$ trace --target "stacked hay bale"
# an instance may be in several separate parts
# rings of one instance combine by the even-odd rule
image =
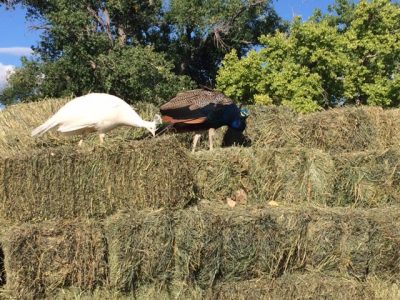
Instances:
[[[212,152],[203,150],[190,154],[191,133],[184,136],[164,136],[149,140],[144,131],[120,129],[110,135],[105,146],[98,146],[96,136],[90,136],[84,148],[76,148],[77,138],[63,138],[54,132],[39,139],[30,139],[29,132],[65,102],[48,101],[11,107],[0,115],[0,151],[2,155],[0,162],[0,238],[6,281],[2,295],[18,298],[46,297],[68,299],[79,297],[113,299],[133,296],[140,299],[159,298],[186,299],[258,299],[267,295],[271,298],[328,298],[397,299],[399,295],[400,200],[399,175],[400,153],[397,148],[400,135],[392,128],[398,124],[398,110],[383,111],[377,108],[347,108],[300,116],[286,108],[254,106],[248,124],[247,133],[252,142],[250,147],[224,147],[226,130],[220,130],[219,147]],[[138,111],[149,120],[158,109],[149,105],[141,105]]]
[[[162,138],[155,140],[149,140],[126,143],[110,144],[105,147],[98,147],[91,150],[80,150],[75,146],[61,147],[23,153],[2,159],[0,163],[0,176],[3,180],[0,186],[0,216],[6,219],[18,221],[43,220],[62,217],[67,218],[80,216],[91,217],[102,217],[113,213],[121,209],[130,209],[170,207],[183,207],[194,198],[194,184],[191,173],[192,167],[187,155],[174,139]],[[170,163],[173,161],[180,161],[182,165]]]
[[[195,186],[192,163],[186,152],[175,138],[165,137],[150,140],[142,130],[119,129],[110,134],[105,145],[99,147],[96,135],[89,136],[82,148],[77,147],[77,138],[62,137],[56,133],[50,133],[39,139],[30,138],[30,131],[57,110],[66,100],[55,101],[49,100],[34,104],[23,104],[10,107],[0,114],[1,133],[0,148],[2,155],[0,162],[0,222],[6,224],[2,229],[0,240],[4,258],[0,267],[5,270],[5,291],[18,298],[32,298],[50,295],[59,288],[73,286],[89,290],[110,284],[121,288],[123,284],[114,271],[119,267],[109,267],[119,263],[124,240],[133,234],[133,227],[147,226],[147,217],[143,219],[144,226],[135,214],[130,217],[136,224],[122,217],[118,220],[117,215],[123,210],[127,215],[132,211],[165,208],[172,210],[182,208],[195,199]],[[155,107],[148,105],[139,105],[139,113],[146,118],[153,118]],[[139,234],[132,240],[133,244],[142,237],[145,231],[137,229]],[[117,220],[112,222],[108,217]]]
[[[31,299],[48,294],[62,286],[78,286],[85,290],[98,286],[102,286],[106,283],[108,274],[107,257],[107,244],[101,226],[94,221],[74,219],[76,220],[69,220],[48,221],[38,224],[25,224],[11,228],[6,235],[2,237],[2,246],[4,251],[7,286],[14,297]]]

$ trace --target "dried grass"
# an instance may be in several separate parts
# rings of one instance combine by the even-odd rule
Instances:
[[[167,285],[172,278],[172,274],[174,262],[173,257],[174,234],[171,213],[164,210],[157,211],[138,211],[134,213],[120,213],[109,218],[106,223],[105,228],[109,248],[110,283],[112,288],[125,292],[134,291],[141,286],[147,284],[156,283],[161,287]]]
[[[328,153],[321,150],[301,147],[289,148],[241,148],[217,149],[211,152],[207,151],[198,152],[193,157],[196,163],[196,180],[199,192],[199,197],[213,201],[225,202],[227,197],[231,197],[237,191],[242,189],[247,193],[250,204],[263,204],[272,200],[281,203],[299,203],[306,202],[329,206],[382,207],[399,203],[400,199],[400,153],[397,148],[346,153]]]
[[[107,252],[107,244],[100,224],[92,221],[79,220],[63,221],[45,222],[41,224],[27,224],[10,228],[9,232],[1,239],[5,258],[5,267],[7,279],[6,290],[9,290],[11,295],[19,299],[31,299],[51,294],[58,288],[66,286],[77,286],[83,289],[93,289],[106,283],[108,272],[106,256]]]
[[[96,217],[100,218],[111,214],[120,209],[130,209],[170,207],[183,207],[194,198],[194,184],[192,173],[191,163],[186,153],[177,143],[175,139],[165,138],[109,144],[103,147],[96,147],[92,149],[78,149],[74,146],[67,146],[51,149],[39,150],[34,153],[23,153],[0,161],[0,217],[13,221],[38,221],[54,218],[69,218],[79,216]]]

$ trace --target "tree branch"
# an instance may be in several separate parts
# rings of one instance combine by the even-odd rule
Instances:
[[[108,10],[105,8],[103,11],[104,17],[105,15],[105,20],[92,8],[88,6],[87,5],[87,9],[90,14],[94,17],[106,33],[107,34],[112,46],[114,43],[114,42],[111,30],[111,26],[110,24],[111,22]]]
[[[123,46],[124,45],[125,45],[127,40],[127,36],[122,25],[118,27],[118,37],[119,45]]]
[[[228,21],[223,21],[218,24],[218,23],[215,25],[213,30],[214,34],[214,41],[219,49],[220,48],[226,49],[227,45],[223,42],[222,35],[228,34],[231,29],[238,18],[247,10],[265,3],[265,0],[257,0],[252,3],[251,2],[248,6],[244,6],[239,9],[235,14],[230,17]]]

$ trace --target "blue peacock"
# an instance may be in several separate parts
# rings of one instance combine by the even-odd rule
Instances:
[[[173,129],[177,132],[184,132],[209,130],[209,140],[210,150],[213,150],[213,138],[216,129],[223,126],[227,126],[231,129],[240,133],[244,131],[246,127],[246,120],[249,115],[248,109],[239,107],[228,97],[218,91],[206,89],[196,89],[178,93],[174,98],[160,107],[162,118],[164,125],[158,129],[158,133]],[[198,141],[201,135],[196,133],[193,140],[193,146],[192,151],[194,152]]]

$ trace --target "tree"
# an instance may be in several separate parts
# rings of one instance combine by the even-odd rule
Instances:
[[[366,104],[388,106],[397,106],[399,102],[399,70],[400,44],[400,6],[387,0],[375,0],[370,2],[362,0],[357,5],[344,0],[339,0],[326,16],[317,11],[311,20],[303,23],[299,18],[291,23],[289,33],[280,32],[261,36],[260,41],[264,47],[259,51],[251,53],[239,60],[234,51],[226,56],[217,78],[218,88],[235,98],[245,97],[246,101],[250,103],[256,102],[282,104],[290,106],[302,112],[307,112],[333,106],[342,101],[353,104],[357,99]]]
[[[36,22],[35,27],[43,31],[39,44],[34,47],[37,56],[35,64],[41,64],[40,71],[44,77],[43,81],[33,94],[43,96],[80,95],[90,91],[125,91],[117,96],[129,95],[129,99],[138,99],[143,96],[139,91],[144,91],[142,83],[134,88],[130,85],[131,91],[119,84],[125,84],[128,80],[121,80],[121,76],[133,75],[132,71],[143,72],[134,65],[146,66],[146,60],[151,60],[154,65],[156,56],[160,64],[153,68],[143,68],[147,72],[157,72],[144,74],[143,78],[157,78],[163,81],[156,86],[156,94],[151,99],[169,97],[184,87],[192,87],[186,77],[181,78],[173,75],[188,75],[199,84],[214,85],[217,68],[224,54],[230,49],[237,49],[242,54],[257,41],[257,35],[269,32],[279,26],[279,19],[270,5],[270,0],[250,0],[187,1],[179,0],[166,1],[158,0],[110,0],[106,1],[92,0],[75,1],[63,0],[40,1],[34,0],[16,0],[10,1],[0,0],[12,7],[17,4],[23,4],[28,10],[28,17]],[[6,91],[8,95],[17,94],[19,85],[13,85]],[[17,76],[31,72],[33,70],[20,70],[14,77],[14,84]],[[133,54],[136,61],[129,63],[128,53]],[[106,68],[114,64],[113,72],[100,68]],[[116,67],[113,59],[125,67]],[[161,78],[158,69],[164,70]],[[138,58],[135,53],[143,53]],[[121,60],[117,53],[126,60]]]
[[[156,25],[157,15],[161,9],[161,1],[115,0],[105,2],[88,0],[80,1],[57,0],[47,1],[25,0],[27,1],[15,1],[11,4],[21,3],[27,7],[29,17],[41,23],[38,27],[43,30],[40,42],[34,49],[37,56],[36,60],[31,62],[25,61],[20,69],[11,76],[9,82],[9,87],[5,89],[0,97],[3,102],[24,101],[32,100],[47,96],[52,97],[68,96],[73,95],[77,96],[91,92],[110,92],[129,101],[146,101],[159,102],[161,98],[169,98],[178,91],[193,86],[186,76],[176,76],[172,71],[175,67],[160,53],[156,53],[152,47],[142,46],[149,43],[146,30],[151,27]],[[31,85],[24,78],[34,73]],[[40,84],[35,82],[34,78],[41,78]],[[157,79],[157,83],[149,80],[149,78]],[[135,87],[130,83],[135,82]]]
[[[353,13],[352,19],[349,27],[345,34],[347,41],[347,52],[354,64],[352,70],[348,74],[346,79],[347,83],[347,98],[352,100],[359,99],[362,103],[366,104],[386,106],[396,106],[400,104],[400,98],[394,97],[399,88],[400,40],[400,5],[386,0],[375,0],[370,2],[362,0],[356,7]]]
[[[223,56],[233,48],[241,55],[243,55],[257,44],[259,35],[273,32],[278,28],[285,28],[271,5],[271,0],[254,0],[250,1],[240,0],[207,0],[203,1],[193,0],[171,0],[169,8],[166,13],[166,20],[168,24],[170,38],[166,44],[160,43],[156,46],[160,51],[164,51],[175,61],[176,71],[180,74],[187,74],[198,83],[205,85],[214,86],[216,74]]]
[[[46,97],[59,97],[85,94],[91,92],[104,92],[116,95],[131,103],[138,101],[146,101],[159,105],[163,99],[167,99],[181,90],[193,87],[193,84],[188,77],[175,75],[171,70],[174,66],[162,54],[154,52],[152,48],[138,46],[116,48],[106,54],[102,54],[94,59],[95,68],[85,67],[77,68],[76,63],[72,63],[70,59],[63,56],[52,63],[40,63],[24,59],[22,67],[18,69],[9,78],[9,86],[5,88],[0,96],[0,102],[8,104],[18,101],[34,101]]]
[[[0,94],[0,103],[6,104],[10,104],[15,102],[26,101],[32,101],[43,95],[39,91],[39,85],[41,81],[41,65],[34,61],[30,61],[24,57],[22,59],[22,67],[17,69],[9,75],[8,84],[5,88]]]

